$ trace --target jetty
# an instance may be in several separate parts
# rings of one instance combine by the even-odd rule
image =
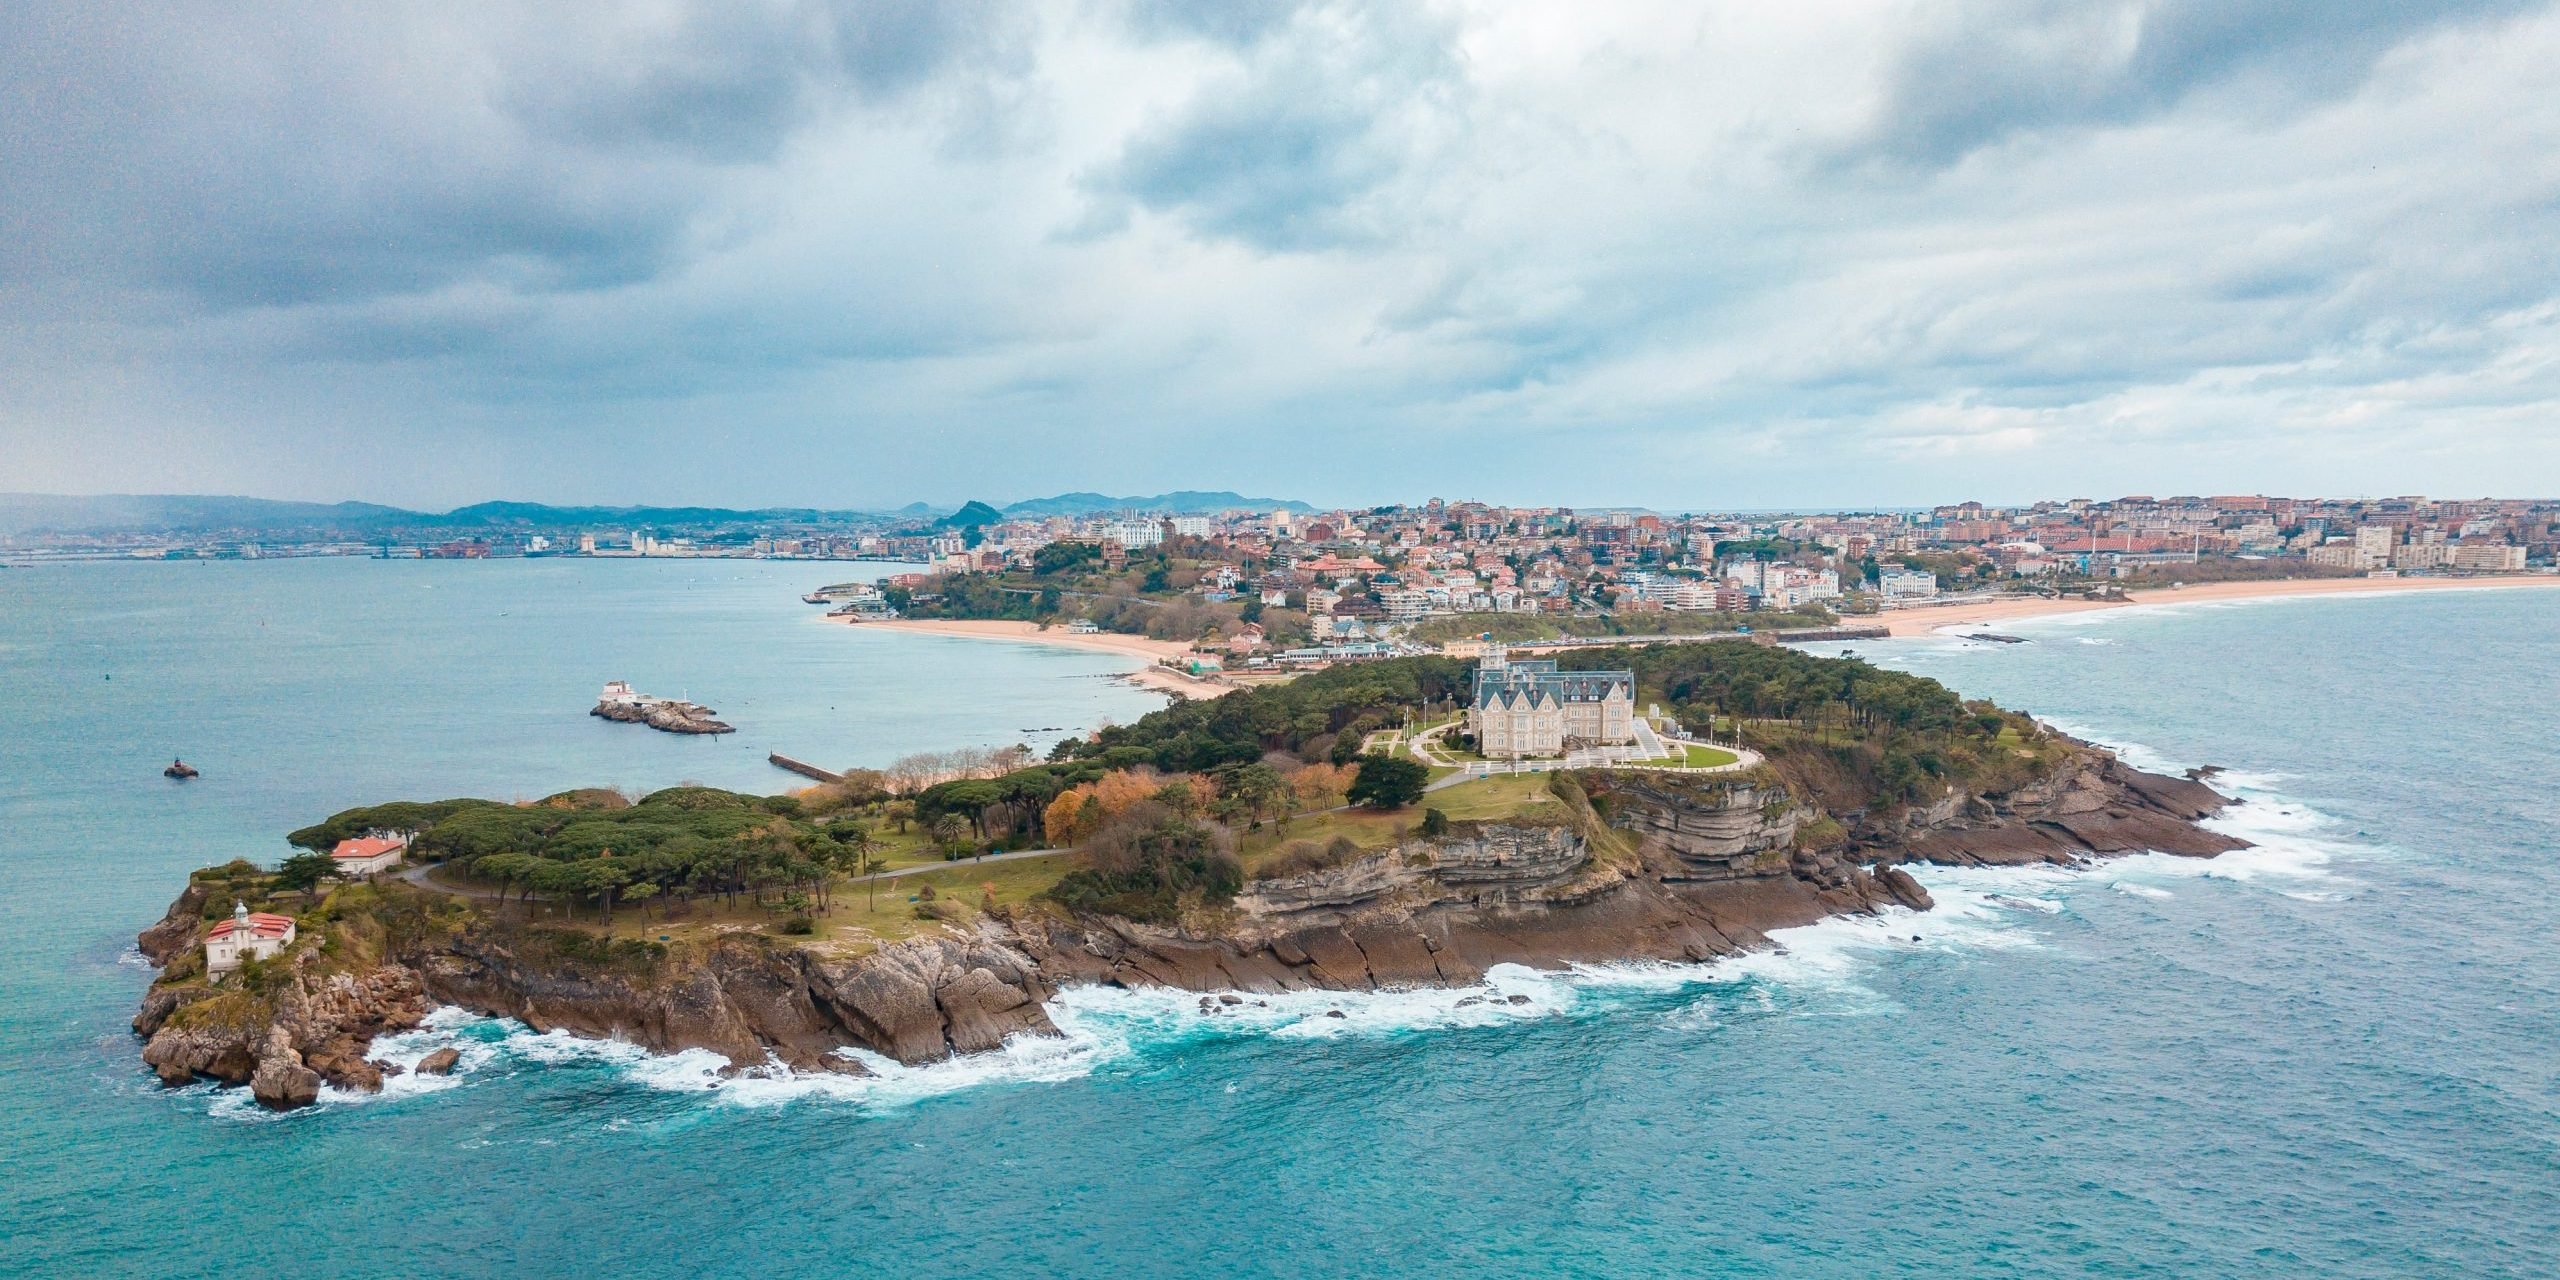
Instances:
[[[643,724],[664,732],[692,735],[725,734],[735,732],[734,727],[716,719],[713,709],[682,699],[665,699],[638,693],[624,680],[606,682],[591,715],[618,722]]]
[[[777,752],[769,752],[768,759],[770,763],[780,768],[823,783],[834,783],[843,781],[843,775]]]

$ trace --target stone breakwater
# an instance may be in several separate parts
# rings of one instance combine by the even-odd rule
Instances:
[[[321,1081],[347,1088],[378,1088],[383,1067],[363,1056],[372,1036],[413,1025],[436,1003],[661,1049],[710,1048],[744,1071],[778,1062],[796,1070],[863,1071],[835,1049],[859,1045],[906,1064],[995,1049],[1013,1034],[1055,1034],[1044,1005],[1062,986],[1083,983],[1255,992],[1475,985],[1498,963],[1551,968],[1631,960],[1704,961],[1766,946],[1771,931],[1894,906],[1927,911],[1929,895],[1898,863],[1977,865],[2070,862],[2143,849],[2207,857],[2244,843],[2193,825],[2229,802],[2198,780],[2144,773],[2090,747],[2042,780],[2007,795],[1958,795],[1874,821],[1825,816],[1766,779],[1584,771],[1561,782],[1571,816],[1542,822],[1462,823],[1320,871],[1251,883],[1230,905],[1171,926],[1016,909],[853,957],[747,932],[704,943],[597,955],[485,917],[386,946],[378,960],[349,972],[300,947],[267,983],[257,1016],[188,1017],[188,1007],[221,995],[181,972],[200,936],[203,902],[183,896],[140,940],[152,963],[173,966],[134,1019],[147,1063],[172,1084],[200,1077],[248,1084],[261,1102],[280,1107],[309,1102]]]
[[[705,735],[735,733],[734,727],[715,718],[716,713],[710,708],[684,700],[645,698],[636,701],[602,700],[590,711],[591,715],[622,723],[639,723],[669,733]]]

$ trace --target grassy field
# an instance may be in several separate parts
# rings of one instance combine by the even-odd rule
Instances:
[[[872,838],[878,844],[875,853],[880,869],[889,870],[943,861],[942,853],[920,825],[911,824],[906,832],[898,832],[894,823],[878,822],[873,824]]]
[[[1305,815],[1279,825],[1239,836],[1237,853],[1250,869],[1274,850],[1296,840],[1310,840],[1322,845],[1341,835],[1363,849],[1383,848],[1409,836],[1419,826],[1425,809],[1438,809],[1452,821],[1492,820],[1526,816],[1563,817],[1566,807],[1548,791],[1546,773],[1499,775],[1428,793],[1420,804],[1404,809],[1384,811],[1356,808]]]
[[[938,901],[960,904],[962,920],[975,916],[990,886],[997,904],[1016,907],[1032,902],[1075,865],[1070,854],[992,863],[953,862],[938,870],[875,882],[837,882],[828,911],[812,914],[814,933],[787,939],[798,942],[859,946],[905,938],[937,924],[916,914],[925,887],[931,886]],[[769,933],[790,913],[741,901],[733,908],[713,899],[688,904],[677,918],[628,906],[617,908],[610,934],[621,937],[701,941],[723,932],[745,929]],[[540,902],[528,904],[532,922],[605,934],[592,908],[580,908],[573,918]]]
[[[1013,908],[1033,903],[1077,862],[1072,854],[989,863],[943,862],[921,834],[884,831],[878,835],[890,848],[885,863],[892,868],[930,864],[938,869],[875,882],[838,882],[828,911],[812,914],[815,932],[788,940],[853,950],[909,937],[941,923],[917,914],[926,886],[961,923],[976,915],[990,893],[997,904]],[[1390,812],[1357,808],[1311,814],[1238,836],[1237,853],[1249,868],[1281,846],[1300,839],[1326,843],[1342,835],[1364,850],[1382,848],[1409,837],[1420,825],[1425,809],[1438,809],[1453,821],[1564,817],[1567,808],[1548,791],[1548,774],[1504,774],[1429,793],[1421,804]],[[611,935],[695,942],[740,929],[773,933],[789,912],[742,901],[731,907],[716,899],[686,904],[675,918],[627,905],[617,909]],[[591,907],[574,913],[538,901],[522,907],[534,923],[604,933]]]

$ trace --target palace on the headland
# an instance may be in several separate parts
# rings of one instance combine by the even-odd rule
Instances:
[[[1631,670],[1560,671],[1552,659],[1510,660],[1500,644],[1487,644],[1478,666],[1468,724],[1482,756],[1500,759],[1560,756],[1574,746],[1624,743],[1634,741],[1634,678]]]

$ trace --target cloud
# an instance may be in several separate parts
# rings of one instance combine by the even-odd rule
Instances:
[[[484,9],[397,2],[352,15],[254,3],[175,16],[150,6],[33,0],[0,12],[0,432],[15,488],[145,488],[153,475],[246,491],[426,502],[483,498],[491,477],[531,477],[556,499],[847,502],[1220,485],[1353,501],[1465,492],[1509,499],[1678,505],[1925,501],[1964,492],[2354,485],[2560,488],[2560,444],[2528,428],[2560,407],[2550,315],[2560,304],[2560,106],[2545,90],[2560,31],[2551,6],[1983,1],[1920,8],[1825,0],[1790,6],[1250,3],[1222,7],[1105,0],[1062,6],[791,0]]]
[[[1929,24],[1895,56],[1867,131],[1850,154],[1938,166],[2020,134],[2051,129],[2128,123],[2161,112],[2197,94],[2220,89],[2261,106],[2296,107],[2352,90],[2384,53],[2429,30],[2526,9],[2518,0],[2459,0],[2431,5],[2377,0],[1967,0],[1931,7]]]
[[[1089,184],[1102,198],[1123,197],[1144,208],[1180,218],[1199,233],[1273,250],[1315,249],[1413,232],[1361,205],[1417,159],[1431,118],[1443,115],[1461,84],[1449,46],[1455,30],[1402,9],[1343,8],[1300,11],[1283,32],[1277,10],[1252,27],[1256,35],[1242,65],[1209,79],[1189,98],[1130,137],[1117,161]]]

